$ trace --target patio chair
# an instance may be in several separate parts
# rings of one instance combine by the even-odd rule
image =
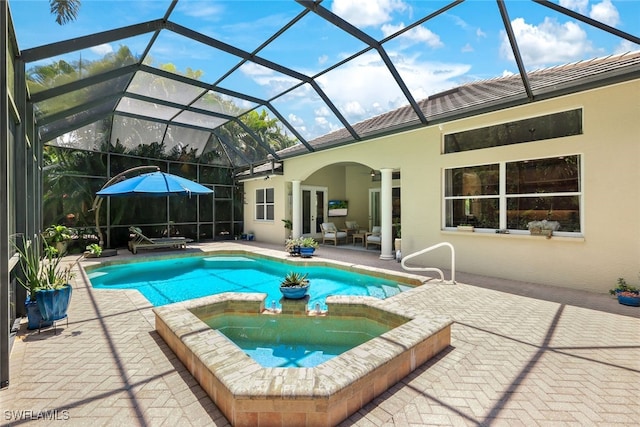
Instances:
[[[140,228],[131,226],[133,227],[129,227],[129,231],[133,234],[133,238],[128,242],[129,249],[132,253],[136,254],[139,249],[149,249],[166,248],[185,249],[187,244],[194,240],[183,237],[150,238],[143,234]]]
[[[373,226],[371,232],[367,232],[365,236],[365,241],[366,249],[368,249],[370,244],[371,245],[376,245],[380,247],[381,247],[381,227],[379,226]]]
[[[359,231],[359,227],[357,223],[357,221],[345,221],[345,227],[350,231],[355,232]]]
[[[332,222],[325,222],[320,225],[322,233],[322,238],[323,238],[322,242],[323,244],[327,242],[333,241],[335,246],[338,244],[338,240],[344,239],[346,244],[348,236],[348,233],[344,231],[338,231],[334,223]]]

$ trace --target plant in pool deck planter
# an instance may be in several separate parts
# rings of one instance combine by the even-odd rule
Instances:
[[[289,272],[282,281],[280,285],[280,290],[284,297],[291,299],[300,299],[304,297],[307,293],[310,285],[308,278],[307,280],[308,273],[303,274],[294,272]]]
[[[301,239],[300,244],[300,253],[301,257],[311,257],[318,246],[318,242],[311,237],[306,237]]]
[[[300,254],[300,248],[302,239],[300,238],[290,238],[285,241],[285,250],[290,253],[289,254],[294,256]]]
[[[616,296],[620,304],[633,306],[640,307],[640,289],[634,286],[629,285],[624,278],[618,278],[616,287],[609,290],[609,293]]]
[[[85,254],[86,257],[92,257],[96,258],[101,256],[103,250],[101,246],[99,244],[93,243],[95,244],[88,245],[86,248],[87,252]]]
[[[72,263],[62,269],[60,265],[62,259],[56,248],[49,246],[45,239],[43,243],[37,237],[30,241],[23,237],[22,246],[16,246],[16,250],[19,254],[22,276],[17,278],[19,282],[28,292],[28,298],[25,302],[28,318],[28,329],[34,329],[44,326],[49,326],[54,321],[65,318],[70,300],[72,289],[69,283],[72,277]]]
[[[319,245],[317,241],[314,238],[310,237],[306,237],[301,239],[300,246],[303,247],[311,248],[316,249]]]
[[[66,252],[68,242],[73,239],[74,234],[74,230],[63,225],[51,225],[43,232],[43,236],[47,244],[56,248],[60,256]]]
[[[289,233],[289,238],[291,238],[291,232],[293,228],[293,225],[291,220],[286,219],[282,219],[282,221],[284,224],[285,229],[290,230]]]

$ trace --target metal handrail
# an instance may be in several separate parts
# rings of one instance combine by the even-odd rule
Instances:
[[[442,242],[406,256],[407,257],[403,257],[401,262],[402,268],[408,271],[419,271],[423,272],[428,271],[434,271],[440,273],[440,281],[445,282],[443,271],[439,269],[434,267],[409,267],[405,265],[405,262],[410,259],[439,248],[445,246],[449,247],[451,250],[451,283],[456,285],[455,276],[455,250],[452,244],[447,242]]]

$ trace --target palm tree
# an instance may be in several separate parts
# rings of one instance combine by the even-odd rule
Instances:
[[[50,11],[55,17],[56,22],[60,25],[64,25],[76,19],[81,5],[81,0],[49,0],[50,7]]]

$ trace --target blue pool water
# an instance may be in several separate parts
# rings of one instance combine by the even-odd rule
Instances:
[[[275,315],[220,314],[203,320],[212,328],[220,331],[263,367],[314,367],[340,354],[388,331],[389,327],[365,318],[344,318]]]
[[[268,293],[266,303],[269,308],[273,302],[279,307],[280,294],[279,285],[283,277],[290,271],[307,273],[311,284],[309,293],[310,297],[309,307],[315,308],[318,303],[322,309],[326,309],[325,300],[328,295],[367,295],[383,299],[411,288],[410,286],[370,275],[361,274],[323,266],[293,266],[279,261],[240,255],[206,255],[113,265],[88,271],[88,275],[94,288],[111,289],[135,289],[141,292],[154,306],[158,306],[225,292]]]

